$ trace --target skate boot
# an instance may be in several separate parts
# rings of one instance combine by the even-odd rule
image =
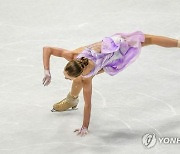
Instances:
[[[66,98],[65,98],[59,102],[53,105],[53,109],[51,110],[52,112],[59,111],[64,111],[70,109],[68,108],[76,109],[76,108],[78,104],[79,100],[78,96],[76,97],[73,96],[69,93],[71,92],[69,92]]]

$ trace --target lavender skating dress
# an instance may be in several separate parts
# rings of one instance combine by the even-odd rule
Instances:
[[[91,60],[95,63],[95,68],[88,74],[84,76],[83,77],[87,78],[95,75],[102,69],[107,73],[112,76],[117,74],[119,72],[126,68],[129,64],[133,63],[138,57],[140,53],[141,49],[141,42],[144,42],[145,38],[144,34],[140,31],[135,31],[137,32],[129,33],[117,33],[109,37],[107,37],[103,38],[101,46],[101,53],[97,53],[97,52],[90,48],[87,48],[80,53],[77,57],[77,59],[80,59],[81,57],[85,57]]]

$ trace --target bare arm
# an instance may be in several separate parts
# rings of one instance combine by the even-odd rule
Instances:
[[[85,80],[83,80],[83,94],[85,103],[84,107],[84,111],[83,126],[87,128],[88,128],[90,120],[91,110],[91,104],[92,88],[92,78]]]
[[[49,70],[50,68],[50,59],[51,55],[59,57],[62,57],[69,61],[73,59],[73,55],[72,52],[69,51],[65,49],[54,47],[43,47],[43,59],[44,69],[45,69]]]

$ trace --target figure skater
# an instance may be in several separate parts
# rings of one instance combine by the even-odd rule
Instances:
[[[115,75],[127,67],[127,66],[135,61],[139,55],[142,47],[150,45],[156,45],[169,48],[172,47],[180,47],[180,40],[170,38],[166,37],[146,34],[140,31],[136,31],[132,33],[116,33],[109,37],[105,37],[99,42],[70,51],[65,49],[47,46],[43,47],[43,56],[44,72],[43,85],[46,86],[51,82],[51,77],[49,63],[51,55],[64,58],[69,61],[65,67],[63,72],[66,79],[72,80],[72,85],[71,90],[63,100],[53,105],[53,111],[64,111],[70,108],[75,109],[78,104],[79,100],[79,94],[83,88],[83,95],[85,104],[84,107],[84,114],[83,121],[82,125],[80,129],[75,129],[74,132],[77,132],[77,135],[85,136],[89,132],[88,128],[90,120],[91,110],[92,83],[94,76],[105,72],[111,76]]]

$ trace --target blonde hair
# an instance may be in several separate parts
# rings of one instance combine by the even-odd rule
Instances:
[[[69,62],[67,64],[64,69],[67,73],[69,76],[74,77],[78,77],[83,71],[84,67],[88,65],[89,61],[88,58],[82,57],[80,59],[76,59]]]

